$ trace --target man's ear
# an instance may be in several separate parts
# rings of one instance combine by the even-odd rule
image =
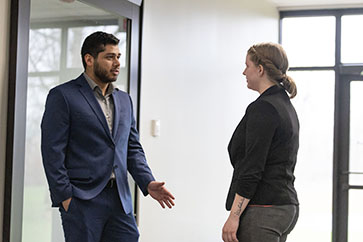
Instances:
[[[88,67],[92,67],[94,62],[94,57],[92,55],[88,54],[87,53],[84,57],[85,62],[87,66]]]

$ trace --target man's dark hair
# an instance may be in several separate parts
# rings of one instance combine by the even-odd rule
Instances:
[[[118,45],[119,41],[120,40],[113,35],[108,33],[107,33],[99,31],[93,33],[87,37],[86,38],[83,43],[81,50],[82,64],[83,62],[84,69],[86,69],[86,63],[84,58],[86,54],[89,54],[95,58],[97,58],[98,54],[103,51],[105,50],[105,46],[109,44],[112,45]]]

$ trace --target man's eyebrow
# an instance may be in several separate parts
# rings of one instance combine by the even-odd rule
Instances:
[[[105,53],[105,56],[113,56],[111,57],[116,56],[121,56],[121,53],[115,53],[109,52],[111,53]]]

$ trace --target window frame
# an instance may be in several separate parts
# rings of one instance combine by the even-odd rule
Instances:
[[[335,57],[335,66],[318,67],[314,66],[308,67],[291,67],[288,71],[306,71],[329,70],[335,71],[334,131],[333,164],[333,194],[332,201],[333,205],[332,218],[332,242],[347,242],[348,236],[348,225],[349,189],[363,189],[363,186],[353,186],[349,185],[349,128],[350,124],[349,115],[350,100],[349,91],[350,93],[349,85],[351,79],[363,80],[360,74],[363,69],[363,63],[357,64],[346,64],[341,63],[341,17],[345,15],[359,15],[363,14],[363,8],[348,8],[346,9],[332,9],[310,10],[298,10],[280,11],[279,32],[279,42],[281,45],[283,28],[282,23],[282,19],[292,17],[306,17],[333,16],[336,18]]]

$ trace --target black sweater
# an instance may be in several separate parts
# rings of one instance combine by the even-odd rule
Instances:
[[[246,198],[251,199],[250,204],[261,205],[277,205],[298,204],[297,195],[294,186],[294,172],[299,144],[299,121],[295,110],[286,92],[281,86],[276,85],[269,88],[257,98],[254,102],[249,105],[243,118],[235,130],[228,147],[229,154],[232,165],[234,169],[232,180],[226,203],[227,210],[230,210],[236,193]]]

